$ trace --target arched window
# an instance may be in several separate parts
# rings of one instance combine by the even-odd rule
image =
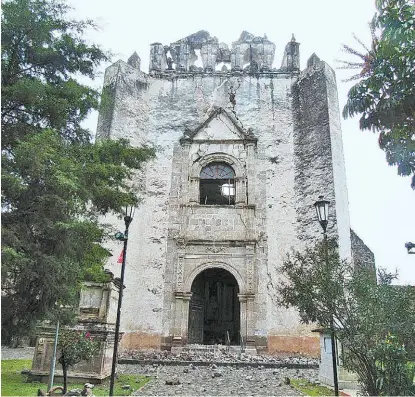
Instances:
[[[202,168],[200,175],[200,204],[213,205],[233,205],[235,202],[235,172],[230,166],[225,163],[213,162]]]

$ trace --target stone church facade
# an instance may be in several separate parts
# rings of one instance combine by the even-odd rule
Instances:
[[[328,234],[338,239],[341,257],[350,258],[365,254],[365,260],[373,261],[373,255],[350,229],[347,192],[337,91],[334,71],[313,53],[305,70],[300,71],[299,46],[294,37],[285,47],[280,68],[274,68],[275,45],[265,37],[256,37],[245,31],[230,47],[203,31],[168,45],[151,44],[149,74],[140,70],[140,57],[134,53],[127,62],[121,60],[106,68],[102,105],[98,123],[97,137],[126,138],[134,145],[154,145],[158,155],[138,174],[136,182],[142,189],[142,200],[130,227],[121,328],[125,332],[121,345],[126,349],[151,348],[168,348],[190,344],[243,343],[260,351],[318,355],[319,341],[310,328],[301,324],[295,310],[280,308],[276,302],[276,286],[280,279],[278,268],[291,248],[300,249],[322,238],[313,205],[320,195],[331,202]],[[111,242],[114,255],[107,267],[116,275],[120,272],[116,260],[121,246]],[[108,219],[121,229],[122,220]]]

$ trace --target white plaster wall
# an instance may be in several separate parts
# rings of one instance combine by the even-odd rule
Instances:
[[[254,230],[259,239],[257,250],[257,293],[255,299],[256,322],[255,327],[260,334],[308,334],[309,328],[301,326],[295,313],[278,307],[275,302],[275,286],[279,279],[278,268],[291,247],[297,247],[297,220],[295,211],[293,122],[292,95],[291,87],[296,78],[287,74],[270,77],[247,77],[193,76],[186,79],[160,79],[147,77],[122,62],[109,68],[105,82],[117,81],[115,92],[115,105],[110,131],[111,138],[126,137],[135,145],[150,143],[158,147],[157,158],[147,164],[142,176],[138,181],[143,184],[145,194],[130,229],[130,234],[125,296],[123,305],[122,328],[127,331],[136,330],[166,334],[169,327],[162,324],[163,295],[165,291],[166,263],[172,258],[166,258],[169,223],[169,214],[180,214],[176,207],[169,207],[173,165],[173,152],[186,128],[192,130],[204,121],[215,106],[223,107],[237,118],[245,130],[251,128],[258,141],[255,151],[256,161],[247,168],[250,197],[250,203],[255,204]],[[219,139],[227,135],[228,124],[215,121],[211,129],[204,132],[203,139],[209,139],[213,134]],[[237,144],[230,152],[244,163],[246,154]],[[209,152],[230,150],[228,145],[206,145]],[[234,92],[236,104],[232,104],[229,99],[229,92]],[[240,233],[244,225],[236,225],[236,233]],[[172,291],[170,275],[168,290]],[[172,305],[164,309],[171,312]],[[207,233],[198,236],[207,238]],[[341,175],[341,163],[338,168]]]
[[[339,253],[341,258],[351,260],[351,243],[350,228],[349,207],[346,174],[344,157],[340,116],[340,112],[335,74],[334,70],[325,63],[324,64],[325,72],[327,79],[328,106],[331,131],[332,163],[334,184],[335,196],[335,209],[337,217],[337,225],[339,241]]]

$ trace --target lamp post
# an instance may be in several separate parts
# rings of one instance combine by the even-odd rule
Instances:
[[[325,258],[326,266],[329,271],[328,245],[327,236],[328,214],[329,206],[329,201],[324,200],[323,196],[319,196],[319,200],[315,202],[314,206],[316,210],[318,220],[323,230],[324,242]],[[331,331],[332,359],[333,371],[333,377],[335,396],[339,396],[337,366],[336,345],[335,341],[334,320],[334,311],[332,308],[331,313],[330,325]]]
[[[126,256],[128,239],[128,230],[131,223],[133,219],[133,215],[134,207],[130,206],[125,209],[124,221],[125,225],[125,233],[119,232],[115,233],[115,238],[120,241],[124,241],[121,272],[119,294],[117,312],[115,331],[113,356],[111,373],[110,382],[110,388],[109,395],[112,396],[114,395],[114,384],[118,350],[118,345],[120,322],[121,310],[123,293],[124,285],[124,280],[126,260]]]
[[[410,254],[415,254],[415,243],[410,242],[406,242],[408,243],[405,243],[405,248],[407,249],[407,253]]]

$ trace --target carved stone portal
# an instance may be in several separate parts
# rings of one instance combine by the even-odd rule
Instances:
[[[210,268],[200,273],[193,282],[192,287],[192,295],[189,306],[189,328],[188,335],[189,343],[208,344],[226,344],[228,337],[231,344],[240,344],[240,306],[238,296],[239,289],[236,279],[228,271],[218,268]]]

